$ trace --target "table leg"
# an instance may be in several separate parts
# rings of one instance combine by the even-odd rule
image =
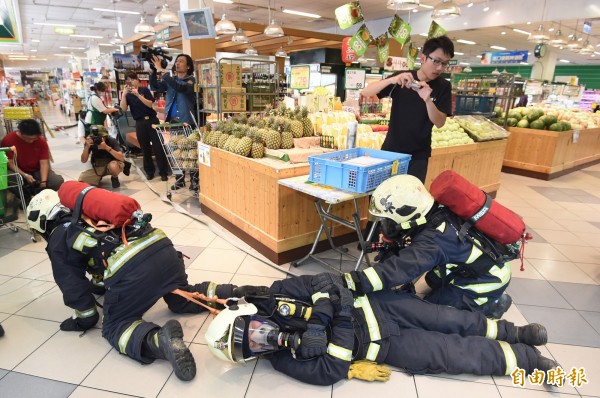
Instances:
[[[317,212],[321,221],[321,225],[318,231],[314,242],[308,254],[299,260],[291,262],[291,264],[293,267],[301,265],[302,263],[311,258],[317,261],[322,263],[322,261],[314,256],[313,256],[316,250],[317,244],[319,243],[320,237],[324,230],[325,230],[329,238],[329,232],[328,234],[326,223],[326,219],[321,216],[321,212],[318,210],[323,208],[322,207],[319,200],[315,201],[315,205],[317,208]],[[332,205],[330,203],[326,211],[329,211]]]

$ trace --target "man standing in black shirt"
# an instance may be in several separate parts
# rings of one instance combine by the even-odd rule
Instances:
[[[441,77],[454,53],[454,46],[451,40],[445,36],[428,39],[423,46],[420,57],[421,69],[414,71],[400,71],[388,78],[368,85],[361,93],[365,98],[376,95],[380,98],[391,97],[392,101],[389,130],[385,140],[382,146],[382,150],[411,154],[412,156],[407,173],[418,178],[424,183],[426,178],[428,162],[431,152],[431,133],[433,125],[440,128],[445,124],[446,117],[451,114],[451,84]]]
[[[159,124],[159,120],[153,107],[154,97],[148,88],[139,86],[139,79],[136,73],[130,71],[126,73],[126,85],[121,98],[121,108],[125,111],[130,108],[133,119],[136,121],[136,135],[141,147],[143,158],[143,167],[148,180],[153,179],[155,174],[155,167],[152,157],[152,152],[155,155],[159,173],[162,181],[167,181],[168,169],[167,159],[157,132],[152,126],[152,124]]]

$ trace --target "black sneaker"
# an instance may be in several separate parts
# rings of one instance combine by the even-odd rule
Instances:
[[[196,371],[196,366],[194,358],[191,352],[183,340],[183,331],[180,323],[175,320],[169,320],[164,326],[159,329],[158,334],[158,347],[164,356],[171,364],[175,374],[180,380],[187,381],[191,380],[195,377]]]
[[[111,180],[112,188],[118,188],[120,187],[120,183],[118,177],[116,176],[111,176]]]
[[[153,179],[154,178],[154,174],[152,173],[153,174],[146,173],[145,176],[146,174],[146,179],[149,181]]]
[[[166,175],[162,175],[160,176],[161,180],[162,181],[168,181],[168,176]]]
[[[123,173],[125,176],[129,176],[130,174],[130,170],[132,165],[131,162],[127,161],[125,161],[124,164]]]

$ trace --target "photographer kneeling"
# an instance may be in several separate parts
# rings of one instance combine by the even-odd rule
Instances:
[[[125,159],[118,142],[113,138],[105,134],[100,134],[99,127],[94,125],[90,129],[90,135],[85,139],[85,143],[83,151],[81,155],[81,162],[86,163],[91,155],[91,163],[93,168],[82,172],[78,180],[95,186],[99,185],[102,178],[107,175],[111,176],[112,189],[120,187],[118,176],[124,169]]]

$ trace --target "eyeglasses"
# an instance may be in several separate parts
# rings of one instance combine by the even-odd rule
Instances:
[[[430,59],[434,65],[434,66],[439,67],[441,66],[444,70],[445,69],[449,66],[449,61],[444,62],[438,59],[430,57],[429,55],[426,55],[426,58]]]

